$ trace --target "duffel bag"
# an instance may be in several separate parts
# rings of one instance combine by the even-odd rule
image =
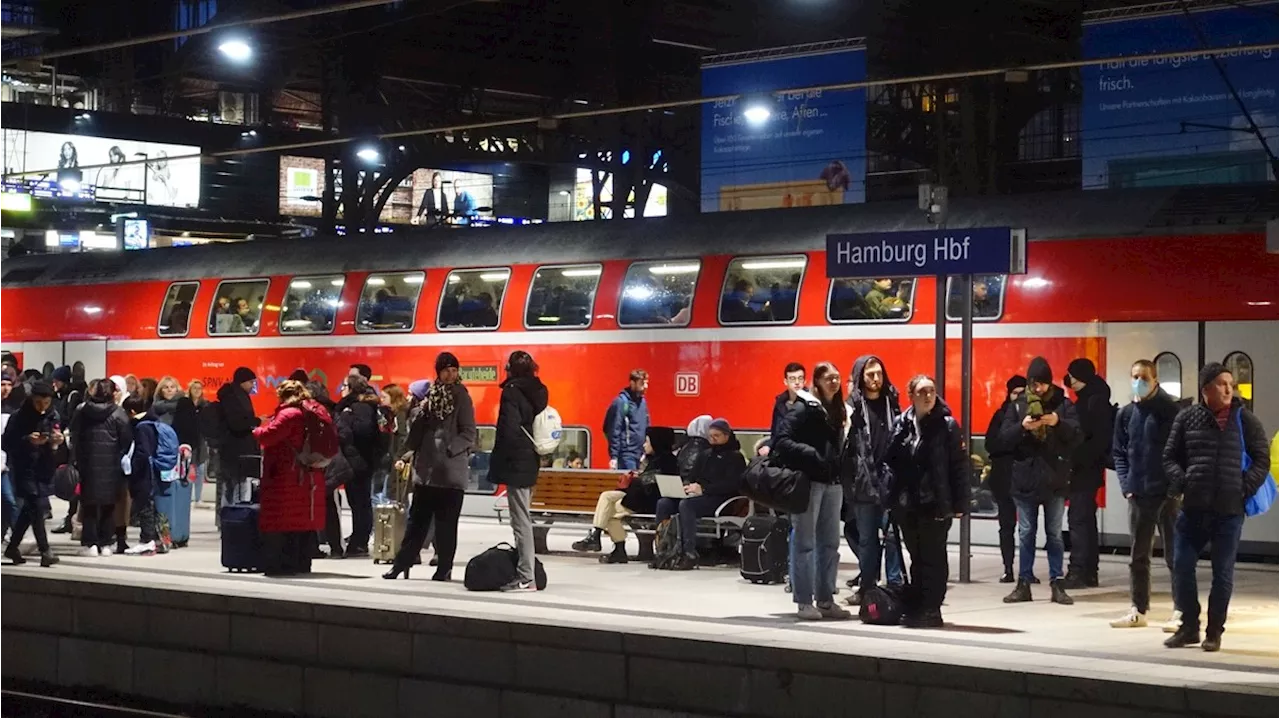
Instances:
[[[761,456],[751,460],[743,475],[743,494],[754,501],[767,507],[786,514],[794,514],[803,513],[808,510],[811,489],[809,479],[801,472],[778,465],[767,456]]]
[[[509,544],[504,542],[485,550],[468,561],[464,576],[464,586],[468,591],[496,591],[516,579],[519,556],[515,548]],[[535,585],[538,591],[544,590],[547,584],[547,578],[542,562],[535,557]]]
[[[72,464],[63,464],[56,469],[53,476],[53,490],[56,497],[65,501],[72,501],[76,496],[80,481],[78,470]]]
[[[873,586],[862,591],[859,612],[859,618],[863,623],[875,625],[897,625],[901,622],[904,612],[904,604],[902,596],[894,590],[877,586]]]

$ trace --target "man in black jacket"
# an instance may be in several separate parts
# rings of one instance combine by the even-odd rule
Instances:
[[[352,470],[352,476],[346,480],[344,487],[352,514],[352,533],[348,538],[344,554],[346,558],[369,556],[368,546],[373,527],[372,489],[374,473],[387,461],[391,435],[383,430],[379,399],[373,387],[364,380],[363,376],[354,373],[347,377],[343,396],[336,406],[335,422],[343,454]]]
[[[1175,399],[1165,392],[1158,383],[1156,365],[1144,358],[1131,366],[1131,385],[1134,401],[1123,409],[1117,418],[1112,445],[1114,463],[1122,493],[1128,502],[1131,545],[1131,588],[1132,606],[1127,614],[1111,623],[1116,628],[1145,627],[1150,604],[1151,556],[1155,532],[1159,527],[1166,564],[1173,575],[1174,520],[1178,502],[1167,498],[1168,480],[1162,464],[1162,453],[1179,408]],[[1175,612],[1172,630],[1176,630],[1180,618]]]
[[[1175,608],[1181,612],[1182,625],[1164,644],[1172,649],[1200,643],[1200,606],[1195,572],[1200,553],[1209,545],[1213,576],[1208,605],[1208,622],[1202,649],[1212,652],[1219,650],[1233,587],[1234,566],[1244,520],[1244,505],[1266,479],[1269,462],[1269,444],[1261,422],[1233,394],[1234,378],[1227,368],[1219,363],[1209,363],[1199,372],[1199,385],[1203,402],[1180,412],[1174,420],[1163,454],[1163,465],[1169,481],[1168,496],[1182,498],[1182,509],[1176,520],[1173,583]]]
[[[252,457],[260,455],[260,449],[252,431],[260,424],[260,420],[255,414],[249,393],[252,389],[257,378],[255,373],[247,367],[239,367],[234,371],[232,381],[220,386],[217,393],[220,423],[220,444],[219,451],[220,469],[218,478],[221,488],[220,494],[222,503],[233,503],[239,500],[249,501],[252,497],[240,494],[246,479],[246,462],[252,463]]]
[[[1074,407],[1063,390],[1052,383],[1052,372],[1047,360],[1036,356],[1027,368],[1028,391],[1013,402],[1000,429],[1000,440],[1015,452],[1011,480],[1011,492],[1018,509],[1019,549],[1019,574],[1017,586],[1003,601],[1009,603],[1031,601],[1039,508],[1044,508],[1046,541],[1053,602],[1065,605],[1074,603],[1062,585],[1063,542],[1062,527],[1072,451],[1078,443],[1080,430]]]
[[[806,372],[805,366],[797,362],[789,362],[784,369],[784,383],[787,389],[775,397],[772,413],[769,437],[759,448],[757,453],[762,456],[767,456],[772,449],[773,442],[786,415],[791,406],[798,400],[798,392],[805,388]]]
[[[1071,454],[1071,475],[1069,487],[1068,525],[1071,539],[1071,548],[1068,572],[1063,584],[1066,589],[1080,589],[1098,586],[1099,543],[1097,494],[1103,483],[1114,430],[1110,388],[1104,379],[1097,375],[1095,364],[1087,358],[1077,358],[1068,364],[1068,373],[1063,382],[1077,394],[1076,408],[1081,430],[1081,441]]]
[[[1000,429],[1013,404],[1026,390],[1027,380],[1023,376],[1015,375],[1006,382],[1007,395],[1005,400],[992,416],[985,437],[985,448],[989,456],[991,469],[987,479],[988,487],[998,507],[999,540],[1004,570],[999,582],[1012,583],[1017,579],[1014,568],[1015,548],[1015,531],[1017,524],[1017,509],[1011,494],[1011,485],[1015,446],[1006,446],[1001,442]]]

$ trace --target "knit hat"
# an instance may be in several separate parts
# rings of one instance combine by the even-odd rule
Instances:
[[[1030,363],[1026,375],[1028,382],[1038,382],[1046,384],[1053,384],[1052,370],[1047,360],[1037,355]]]
[[[52,387],[48,384],[42,381],[38,381],[33,384],[28,392],[29,396],[40,397],[52,397],[54,394]]]
[[[1069,376],[1080,382],[1087,382],[1091,379],[1097,376],[1096,366],[1092,361],[1086,358],[1078,358],[1071,361],[1068,366],[1068,372]]]
[[[437,374],[449,368],[460,368],[460,364],[456,356],[450,352],[446,351],[440,353],[437,357],[435,363],[435,370]]]
[[[1025,389],[1028,383],[1026,378],[1020,375],[1015,375],[1007,380],[1006,385],[1007,391],[1011,392],[1016,389],[1022,388]]]
[[[257,378],[256,374],[251,368],[241,366],[236,369],[233,374],[233,383],[238,384],[248,381],[252,381]]]
[[[16,374],[10,367],[6,366],[0,369],[0,378],[11,383],[16,383]]]
[[[716,418],[710,424],[709,429],[715,429],[727,435],[732,433],[732,427],[726,418]]]
[[[68,383],[72,380],[72,371],[70,366],[64,365],[54,370],[52,377],[53,380]]]
[[[1199,389],[1203,390],[1207,386],[1213,382],[1218,376],[1224,373],[1232,373],[1224,364],[1216,362],[1212,362],[1201,368],[1199,372]]]
[[[430,380],[422,379],[410,383],[408,389],[411,396],[415,399],[420,401],[425,398],[429,390],[431,384]]]
[[[310,381],[310,377],[303,368],[296,369],[289,375],[288,379],[292,381],[298,381],[304,384]]]

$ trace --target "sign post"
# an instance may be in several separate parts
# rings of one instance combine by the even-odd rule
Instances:
[[[1004,228],[939,229],[933,230],[856,234],[833,234],[827,236],[826,264],[828,278],[868,278],[934,276],[938,285],[935,342],[935,381],[940,398],[945,390],[947,277],[957,274],[961,285],[961,341],[961,427],[972,438],[972,289],[974,274],[1020,274],[1026,271],[1026,231]],[[969,582],[971,574],[971,512],[966,510],[960,522],[960,581]],[[971,470],[971,462],[965,460],[966,473]]]

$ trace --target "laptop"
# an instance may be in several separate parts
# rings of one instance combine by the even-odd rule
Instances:
[[[657,474],[656,479],[660,494],[664,498],[674,499],[678,500],[688,498],[684,490],[684,485],[681,477],[674,475]]]

